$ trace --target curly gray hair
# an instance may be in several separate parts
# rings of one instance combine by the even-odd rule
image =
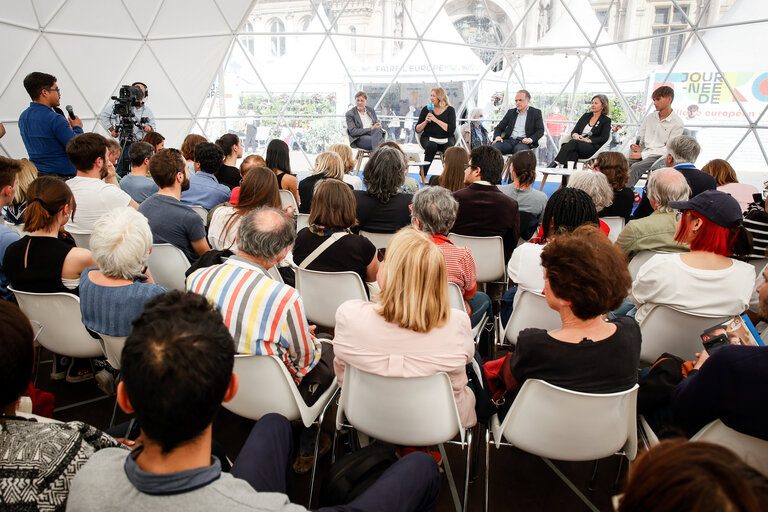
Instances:
[[[582,190],[588,194],[592,198],[598,213],[606,207],[612,205],[614,196],[613,190],[605,175],[599,172],[585,171],[576,171],[571,174],[568,184],[568,187]]]
[[[458,203],[449,190],[442,187],[426,187],[421,189],[414,195],[413,202],[413,217],[419,220],[421,230],[432,235],[437,234],[447,234],[450,230],[455,222],[458,210]]]

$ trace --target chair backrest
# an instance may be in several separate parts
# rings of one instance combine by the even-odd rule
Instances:
[[[688,360],[695,360],[695,354],[701,351],[702,345],[700,334],[709,328],[725,321],[729,317],[705,317],[679,311],[663,305],[657,305],[639,322],[642,338],[640,360],[653,363],[662,353],[667,352]]]
[[[384,377],[368,373],[347,364],[337,414],[337,428],[341,428],[344,418],[358,430],[381,441],[408,446],[430,446],[446,442],[459,433],[463,442],[464,435],[449,378],[444,371],[431,376],[408,378]]]
[[[453,233],[449,233],[448,238],[457,246],[466,247],[470,248],[477,267],[477,282],[483,282],[481,283],[506,281],[506,267],[504,253],[503,239],[499,236],[481,237],[462,235]]]
[[[195,205],[188,206],[199,215],[203,221],[204,225],[208,226],[208,210],[203,207],[204,206],[196,205]]]
[[[690,439],[693,441],[704,441],[724,446],[730,449],[744,460],[744,462],[758,470],[768,477],[768,441],[744,434],[733,429],[725,425],[722,421],[718,419],[704,427]]]
[[[83,358],[98,357],[103,355],[100,343],[88,333],[82,322],[79,297],[72,294],[60,292],[56,293],[36,293],[19,291],[9,286],[9,290],[13,292],[21,309],[29,319],[41,324],[45,327],[40,332],[37,339],[42,346],[58,354],[72,357]]]
[[[269,268],[267,272],[272,279],[278,282],[283,283],[285,283],[284,282],[283,278],[278,269],[278,265],[273,265],[273,266]]]
[[[180,249],[170,244],[153,244],[152,251],[149,256],[148,262],[148,266],[153,278],[157,284],[171,290],[185,290],[185,283],[186,279],[185,272],[190,266],[188,259]]]
[[[459,309],[466,312],[466,306],[461,288],[456,283],[450,282],[449,284],[450,308]]]
[[[541,456],[568,461],[595,460],[609,456],[624,448],[629,459],[634,459],[637,449],[636,406],[638,385],[622,392],[603,394],[582,393],[558,387],[538,379],[530,379],[525,381],[499,429],[506,441],[525,451]]]
[[[293,206],[295,209],[295,211],[298,211],[298,206],[296,200],[294,196],[289,190],[279,190],[281,202],[282,207]]]
[[[121,354],[127,338],[127,336],[117,337],[119,336],[111,336],[99,333],[100,336],[104,344],[103,350],[109,364],[114,368],[118,370],[120,369]]]
[[[657,254],[662,254],[659,252],[648,250],[643,250],[634,255],[632,259],[629,262],[629,271],[632,278],[634,280],[640,268],[650,259]]]
[[[88,249],[90,249],[90,244],[89,246],[91,234],[80,234],[70,233],[74,239],[78,247]]]
[[[378,249],[386,249],[389,242],[394,235],[394,233],[374,233],[362,230],[358,233],[363,236],[369,240]]]
[[[509,343],[515,344],[517,340],[519,332],[523,329],[531,327],[552,330],[560,327],[562,323],[559,313],[549,307],[544,296],[525,290],[518,289],[517,294],[520,298],[516,298],[514,308],[505,328],[505,334],[504,336]]]
[[[600,219],[605,222],[609,226],[610,230],[608,236],[609,239],[614,243],[625,226],[625,220],[623,217],[613,216],[603,217]]]
[[[297,401],[302,399],[295,384],[289,374],[284,364],[277,356],[255,355],[236,355],[233,370],[238,375],[239,381],[238,392],[231,401],[223,403],[224,407],[237,415],[254,420],[258,420],[266,414],[274,412],[282,415],[291,421],[300,419],[301,416]]]
[[[306,227],[309,225],[309,214],[302,213],[298,213],[297,218],[297,232]]]
[[[302,297],[307,318],[311,322],[328,327],[333,327],[335,323],[335,315],[338,308],[343,302],[354,299],[367,300],[366,289],[359,275],[353,271],[333,272],[325,272],[296,268],[296,288]]]

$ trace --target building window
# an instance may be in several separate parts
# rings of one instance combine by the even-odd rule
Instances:
[[[654,36],[661,36],[670,32],[684,29],[688,26],[685,20],[689,12],[689,5],[681,5],[680,8],[673,6],[659,6],[655,7],[654,16],[654,20],[652,32]],[[672,61],[683,51],[684,34],[674,34],[664,37],[657,37],[652,40],[649,58],[649,62],[653,64],[664,64]]]
[[[608,27],[608,22],[606,19],[608,15],[608,10],[596,10],[595,13],[598,21],[606,30]]]
[[[248,35],[243,39],[244,45],[249,53],[252,55],[255,55],[255,37]],[[244,32],[248,34],[252,34],[254,31],[254,25],[249,21],[246,23]]]
[[[355,27],[350,25],[349,30],[350,33],[353,37],[350,38],[350,48],[351,52],[356,53],[356,42],[357,40],[355,36],[357,32]]]
[[[272,54],[276,56],[281,56],[285,54],[285,36],[281,35],[270,36],[270,46]],[[272,19],[268,25],[270,33],[277,34],[281,34],[285,32],[285,25],[280,19]]]
[[[300,30],[304,32],[308,31],[311,20],[311,16],[305,16],[300,19],[299,24]]]

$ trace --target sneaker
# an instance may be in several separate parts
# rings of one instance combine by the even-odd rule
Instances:
[[[107,370],[103,369],[96,374],[94,378],[96,382],[99,389],[108,396],[114,395],[115,391],[115,379],[113,375]]]
[[[71,363],[71,357],[59,355],[54,353],[53,356],[52,366],[52,370],[49,378],[53,381],[63,380],[67,374],[67,370]]]
[[[70,383],[77,383],[92,379],[94,378],[93,372],[90,366],[90,363],[88,359],[84,359],[72,358],[72,359],[66,374],[66,381]]]

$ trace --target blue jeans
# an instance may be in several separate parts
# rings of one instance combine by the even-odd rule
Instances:
[[[519,142],[515,139],[505,139],[499,142],[492,144],[492,146],[500,151],[503,155],[512,154],[522,151],[527,150],[531,148],[531,144],[526,144]]]
[[[466,300],[471,309],[471,313],[470,318],[472,327],[475,327],[479,323],[483,316],[490,308],[491,304],[491,300],[489,296],[482,292],[476,292],[472,299]]]
[[[616,318],[625,316],[629,317],[634,318],[637,311],[637,307],[633,303],[626,299],[625,299],[621,306],[615,310],[608,313],[607,318],[611,320]]]

